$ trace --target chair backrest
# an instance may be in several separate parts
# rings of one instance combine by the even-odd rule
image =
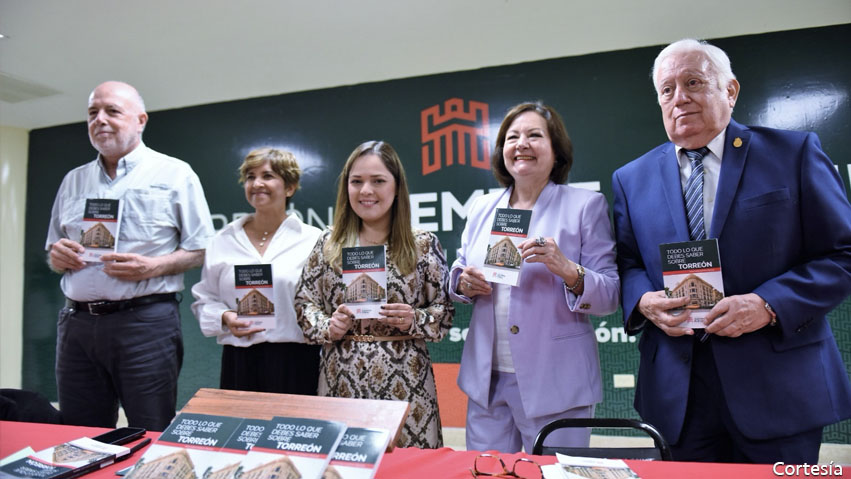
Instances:
[[[609,418],[567,418],[555,420],[544,426],[538,434],[534,444],[532,454],[539,455],[554,455],[556,452],[569,455],[602,458],[637,459],[646,460],[672,460],[670,447],[658,431],[648,423],[633,419]],[[544,446],[545,439],[551,432],[563,428],[628,428],[641,430],[653,439],[655,447],[580,447]]]
[[[61,413],[55,409],[47,398],[38,392],[16,389],[5,389],[0,389],[0,420],[24,422],[34,422],[43,423],[62,424],[62,420]]]

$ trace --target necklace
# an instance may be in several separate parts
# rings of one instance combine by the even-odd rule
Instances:
[[[263,248],[264,244],[266,241],[269,234],[268,232],[264,232],[259,242],[259,246]]]
[[[374,241],[369,239],[362,235],[359,235],[359,242],[360,242],[362,246],[368,246],[381,245],[385,244],[389,235],[384,237],[384,238],[379,241]]]
[[[263,229],[262,231],[258,226],[256,221],[250,221],[244,228],[246,233],[252,243],[257,245],[257,249],[263,249],[267,243],[267,241],[270,237],[270,231]],[[278,227],[276,227],[271,231],[276,231]]]

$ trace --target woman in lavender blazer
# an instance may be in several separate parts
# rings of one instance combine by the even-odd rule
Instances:
[[[547,423],[562,417],[593,417],[594,405],[602,400],[600,368],[595,334],[588,316],[612,314],[618,307],[619,283],[615,261],[615,246],[605,198],[601,193],[564,185],[573,160],[572,145],[558,112],[540,103],[523,103],[511,109],[501,124],[492,158],[493,173],[506,190],[478,198],[471,207],[458,256],[452,267],[450,290],[455,301],[473,304],[473,311],[462,357],[458,383],[468,397],[466,445],[470,450],[530,451],[538,430]],[[532,209],[528,238],[519,245],[523,260],[518,286],[487,282],[482,271],[496,208]],[[562,429],[550,438],[560,445],[588,446],[590,432]]]

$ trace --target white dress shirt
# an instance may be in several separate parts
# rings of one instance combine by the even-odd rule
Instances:
[[[510,349],[510,325],[509,316],[510,290],[512,286],[505,284],[495,283],[491,283],[492,288],[495,328],[492,369],[497,371],[509,373],[515,373],[514,365]]]
[[[229,224],[217,234],[207,249],[200,282],[192,287],[192,293],[196,300],[191,307],[204,335],[210,337],[215,336],[218,343],[242,347],[265,342],[286,342],[305,343],[304,336],[297,322],[293,303],[296,285],[301,275],[302,269],[321,232],[318,228],[304,224],[296,215],[290,214],[275,232],[262,256],[252,244],[245,232],[244,224],[254,216],[250,215],[238,219]],[[275,328],[239,338],[232,335],[229,329],[223,324],[222,315],[226,310],[236,310],[237,305],[234,272],[234,265],[247,265],[252,264],[272,264],[276,324]]]

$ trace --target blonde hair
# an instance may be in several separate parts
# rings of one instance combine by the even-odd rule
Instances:
[[[249,171],[254,168],[261,166],[267,161],[269,162],[271,169],[283,179],[285,186],[295,186],[296,191],[300,188],[299,183],[301,174],[301,170],[293,154],[288,151],[269,147],[265,147],[250,151],[239,168],[239,183],[243,184]],[[288,207],[291,197],[287,197],[285,205]]]
[[[324,253],[331,265],[336,269],[341,269],[342,248],[356,245],[362,222],[350,205],[348,191],[348,179],[354,162],[361,157],[372,154],[380,158],[395,180],[396,188],[396,195],[391,209],[391,213],[388,254],[402,275],[407,275],[414,271],[417,259],[416,246],[411,226],[411,215],[409,195],[404,169],[397,153],[390,144],[382,141],[368,141],[355,148],[345,164],[338,180],[338,191],[335,209],[334,225],[329,240],[324,247]]]

